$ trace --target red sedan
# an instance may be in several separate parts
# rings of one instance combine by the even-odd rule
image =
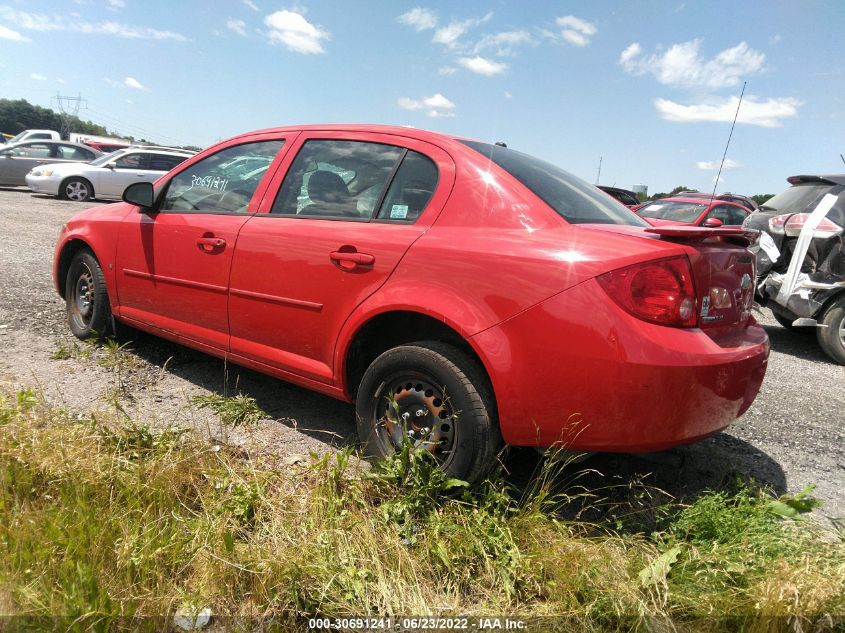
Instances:
[[[751,212],[740,204],[717,199],[704,199],[697,197],[676,196],[669,198],[659,199],[636,208],[636,212],[654,226],[689,225],[713,227],[730,226],[742,226],[745,219]]]
[[[694,441],[721,431],[751,405],[764,378],[769,348],[766,334],[751,315],[755,258],[744,248],[752,234],[737,228],[653,227],[597,189],[553,165],[505,147],[407,128],[345,125],[276,128],[234,137],[193,156],[154,184],[136,183],[127,189],[122,203],[87,210],[69,219],[55,247],[55,286],[66,302],[70,328],[80,339],[105,332],[113,319],[342,400],[355,401],[359,433],[370,454],[383,457],[407,440],[430,451],[450,475],[475,481],[489,469],[501,444],[547,446],[562,441],[584,451],[650,451]]]

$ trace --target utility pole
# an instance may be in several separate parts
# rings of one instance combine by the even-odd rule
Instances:
[[[600,158],[598,166],[598,171],[596,180],[596,184],[600,184],[600,178],[602,162],[603,156],[600,156]]]
[[[60,134],[63,139],[67,139],[71,131],[70,126],[70,118],[78,116],[79,111],[84,103],[87,108],[87,100],[83,99],[79,93],[76,97],[63,96],[57,91],[57,95],[50,100],[54,102],[61,115],[62,123]]]

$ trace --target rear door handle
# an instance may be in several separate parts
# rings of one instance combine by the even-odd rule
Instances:
[[[201,237],[196,240],[197,245],[203,252],[212,253],[225,247],[226,243],[225,239],[218,237]]]
[[[375,258],[373,255],[364,253],[339,251],[334,251],[330,253],[330,259],[339,264],[342,269],[350,269],[356,266],[370,266],[374,264]]]

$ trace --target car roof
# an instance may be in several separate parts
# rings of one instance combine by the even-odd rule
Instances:
[[[680,202],[696,204],[708,204],[709,196],[705,199],[699,197],[678,195],[670,197],[658,199],[644,205],[647,206],[648,204],[666,202]],[[737,203],[727,200],[722,200],[717,197],[713,199],[713,203],[724,204],[741,208],[747,211],[747,208]]]
[[[460,135],[448,134],[407,126],[398,126],[379,124],[308,124],[306,125],[283,126],[256,130],[232,137],[234,139],[259,134],[294,132],[362,132],[387,134],[406,137],[424,141],[431,141],[438,140],[450,143],[463,140],[474,140]],[[493,141],[480,141],[486,143],[493,144]]]
[[[787,178],[788,182],[793,185],[814,182],[822,184],[839,185],[845,186],[845,174],[824,174],[820,175],[798,175]]]
[[[9,143],[4,146],[4,149],[13,148],[22,145],[27,145],[35,143],[41,144],[60,145],[70,146],[88,150],[97,153],[101,153],[100,151],[85,144],[68,141],[49,139],[30,139],[28,140],[21,141],[14,143]]]

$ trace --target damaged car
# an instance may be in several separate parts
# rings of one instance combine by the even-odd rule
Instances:
[[[759,302],[770,308],[776,320],[785,327],[816,326],[818,342],[824,352],[839,364],[845,365],[845,240],[842,233],[845,228],[845,174],[835,175],[799,175],[788,178],[791,187],[768,200],[744,222],[744,227],[762,231],[759,240],[751,249],[756,253],[758,274],[756,295]]]

